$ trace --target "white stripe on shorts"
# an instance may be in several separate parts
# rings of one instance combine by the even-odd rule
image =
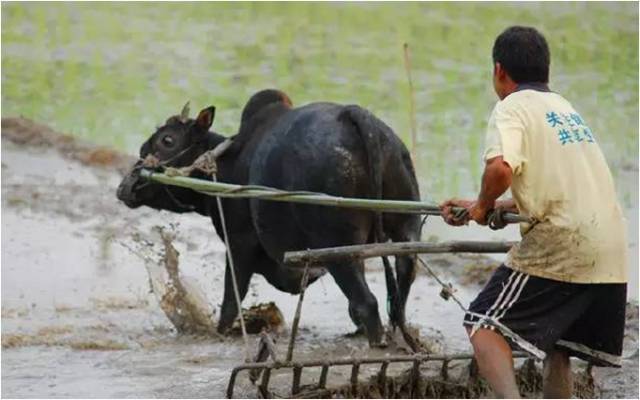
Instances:
[[[527,282],[529,278],[529,275],[524,275],[524,278],[521,283],[520,286],[515,295],[512,299],[504,308],[504,309],[501,314],[496,316],[496,320],[498,320],[504,317],[506,313],[518,299]]]
[[[509,291],[514,277],[515,277],[521,273],[514,271],[512,271],[507,281],[506,285],[504,285],[502,290],[493,305],[487,310],[485,314],[486,316],[490,316],[492,312],[501,302],[506,293]]]
[[[512,270],[507,280],[507,283],[503,287],[501,291],[493,304],[484,314],[487,317],[491,317],[492,312],[495,313],[499,312],[500,308],[499,304],[504,302],[505,303],[509,301],[510,296],[513,292],[516,285],[522,275],[522,273]],[[474,324],[472,332],[474,333],[479,328],[478,323],[482,320],[473,321],[475,317],[470,317],[470,322]],[[494,330],[493,326],[489,324],[488,329]],[[510,293],[506,296],[504,295]]]

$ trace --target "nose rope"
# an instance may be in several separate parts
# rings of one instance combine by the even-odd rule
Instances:
[[[222,142],[213,149],[206,152],[201,155],[189,166],[178,168],[168,166],[169,163],[191,150],[202,143],[202,140],[195,143],[168,159],[160,161],[154,154],[148,154],[144,159],[139,157],[139,164],[134,167],[134,172],[144,168],[148,168],[152,169],[163,168],[165,173],[170,176],[189,176],[195,170],[199,170],[203,172],[207,175],[214,176],[217,171],[216,160],[232,143],[231,138]],[[178,200],[168,185],[163,185],[165,191],[172,202],[179,208],[186,211],[193,211],[197,208],[192,205],[185,204]],[[150,184],[149,180],[137,188],[140,189]]]

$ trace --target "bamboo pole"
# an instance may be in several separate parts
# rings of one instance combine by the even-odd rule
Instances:
[[[436,205],[418,201],[365,199],[361,198],[349,198],[329,195],[321,193],[296,191],[287,191],[261,186],[246,186],[220,182],[216,182],[181,176],[172,176],[144,169],[140,173],[141,177],[163,184],[187,188],[197,191],[210,196],[229,198],[258,198],[264,200],[320,205],[382,212],[430,215],[441,216],[440,208]],[[512,213],[505,213],[503,217],[506,222],[510,223],[531,222],[528,218]],[[454,213],[463,210],[454,207]]]
[[[284,263],[291,266],[326,264],[331,262],[358,259],[362,259],[393,255],[397,256],[402,255],[444,253],[506,253],[517,242],[495,242],[473,241],[450,241],[439,243],[409,242],[367,244],[318,249],[302,251],[286,252],[284,256]]]

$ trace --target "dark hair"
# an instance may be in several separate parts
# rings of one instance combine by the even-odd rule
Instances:
[[[530,27],[517,26],[513,26],[508,28],[497,37],[493,47],[492,55],[494,64],[498,61],[514,82],[519,83],[526,83],[533,82],[548,83],[549,77],[550,54],[547,42],[543,35],[534,28]]]

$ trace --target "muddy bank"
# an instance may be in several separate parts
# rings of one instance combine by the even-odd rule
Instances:
[[[2,120],[2,397],[222,397],[231,368],[245,357],[240,337],[221,338],[178,334],[163,312],[151,290],[145,263],[125,246],[136,236],[161,246],[153,231],[154,226],[172,227],[177,234],[173,244],[180,254],[180,275],[204,292],[211,319],[215,320],[221,299],[225,252],[208,219],[193,215],[178,215],[146,209],[130,210],[115,200],[115,188],[132,158],[114,152],[109,162],[91,162],[95,149],[25,120]],[[323,357],[357,357],[403,354],[402,345],[369,352],[365,338],[345,336],[354,329],[348,316],[346,300],[330,277],[323,277],[308,289],[302,311],[301,330],[295,356],[304,359]],[[421,273],[417,278],[407,306],[407,318],[436,352],[464,352],[471,351],[460,323],[462,316],[456,305],[439,298],[440,286]],[[629,310],[623,370],[595,369],[596,379],[603,397],[634,397],[638,390],[637,332],[638,326],[637,305]],[[470,301],[497,261],[487,257],[439,255],[425,258],[445,280],[454,283],[463,302]],[[274,300],[290,326],[298,298],[271,288],[263,278],[255,276],[244,307]],[[379,302],[380,314],[386,316],[384,276],[374,261],[367,266],[367,280]],[[235,394],[253,398],[256,390],[244,379]],[[277,354],[285,356],[288,330],[277,337]],[[334,376],[348,381],[348,371]],[[251,335],[251,345],[255,346],[259,337]],[[585,366],[575,362],[577,373]]]
[[[58,133],[48,127],[25,118],[2,118],[2,138],[22,146],[56,149],[60,153],[66,158],[77,161],[85,165],[107,168],[114,168],[123,173],[136,158],[108,148],[92,145],[72,136]]]

